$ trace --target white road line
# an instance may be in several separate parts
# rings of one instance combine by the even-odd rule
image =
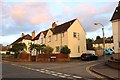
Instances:
[[[62,75],[66,76],[70,76],[71,75],[65,74]]]
[[[60,72],[56,73],[59,74],[59,75],[63,73],[58,73]]]
[[[56,73],[54,71],[50,71],[52,73]]]
[[[51,74],[54,76],[59,76],[56,74]]]
[[[36,69],[36,71],[41,71],[38,69]]]
[[[45,70],[46,72],[50,70]]]
[[[60,75],[58,77],[66,78],[66,76]]]
[[[41,70],[37,69],[34,69],[29,67],[17,65],[16,64],[12,64],[12,65],[25,68],[30,70],[37,71],[43,73],[49,74],[54,76],[58,76],[58,77],[71,79],[75,80],[77,80],[73,78],[81,78],[83,77],[75,76],[71,76],[71,75],[58,72],[50,71],[46,69],[39,69]]]
[[[83,77],[77,76],[72,76],[75,78],[81,78]]]
[[[42,73],[46,73],[44,71],[40,71]]]

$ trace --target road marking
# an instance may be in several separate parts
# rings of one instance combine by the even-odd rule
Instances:
[[[66,76],[60,75],[58,77],[66,78]]]
[[[54,71],[50,71],[52,73],[56,73]]]
[[[63,74],[61,73],[57,72],[59,73],[56,74]]]
[[[87,67],[86,66],[86,71],[92,75],[98,78],[104,78],[104,77],[94,73],[95,72],[90,71],[90,67],[92,67],[98,64],[94,64],[92,65],[91,65]]]
[[[72,76],[75,78],[81,78],[83,77],[77,76]]]
[[[41,71],[38,69],[36,69],[36,71]]]
[[[65,76],[69,76],[71,75],[65,74],[63,75]]]
[[[56,72],[45,69],[36,69],[25,66],[21,66],[16,64],[10,64],[12,65],[20,67],[31,70],[40,72],[45,74],[49,74],[55,76],[63,78],[66,78],[75,80],[79,78],[79,79],[83,77],[78,76],[74,76],[67,74],[65,74],[60,72]]]
[[[53,74],[51,75],[58,76],[57,74]]]
[[[44,71],[40,71],[42,73],[46,73]]]

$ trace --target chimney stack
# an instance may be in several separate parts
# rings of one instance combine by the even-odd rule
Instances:
[[[35,31],[33,31],[32,34],[32,40],[35,36]]]
[[[52,28],[55,28],[57,26],[56,22],[53,22],[52,24]]]
[[[21,37],[25,36],[24,35],[24,33],[22,33]]]
[[[120,2],[119,0],[118,6],[120,6]]]

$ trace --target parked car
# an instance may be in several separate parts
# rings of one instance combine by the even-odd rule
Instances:
[[[104,49],[104,54],[107,55],[111,55],[115,52],[111,49],[106,49],[108,48]]]
[[[92,53],[83,53],[81,56],[81,60],[97,60],[98,58],[98,56]]]

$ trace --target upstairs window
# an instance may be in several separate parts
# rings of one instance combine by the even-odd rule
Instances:
[[[64,31],[62,34],[62,37],[64,37]]]
[[[41,44],[43,44],[43,38],[41,38]]]
[[[58,36],[57,34],[55,40],[57,41],[58,40]]]
[[[48,42],[51,42],[51,36],[48,37]]]
[[[73,37],[76,38],[77,36],[76,37],[76,32],[73,32]]]

